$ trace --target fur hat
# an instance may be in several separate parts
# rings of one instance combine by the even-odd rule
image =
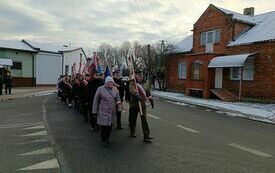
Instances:
[[[107,82],[111,82],[114,83],[114,81],[112,77],[111,76],[107,76],[105,79],[105,85]]]

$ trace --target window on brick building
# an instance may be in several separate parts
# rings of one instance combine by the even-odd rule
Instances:
[[[191,77],[192,79],[201,80],[203,79],[203,64],[202,62],[197,60],[198,61],[194,61],[192,64],[191,69]]]
[[[240,68],[231,68],[230,70],[231,80],[239,80],[240,78]]]
[[[243,80],[254,80],[254,59],[252,58],[248,58],[243,67]],[[231,80],[240,80],[241,68],[231,68],[230,72],[230,76]]]
[[[187,66],[186,62],[182,62],[178,64],[178,78],[182,79],[186,79],[187,70]]]
[[[213,43],[219,43],[220,41],[220,36],[221,30],[219,29],[214,29],[216,30],[211,30],[206,32],[202,32],[201,35],[200,44],[203,46],[210,43],[210,44]]]

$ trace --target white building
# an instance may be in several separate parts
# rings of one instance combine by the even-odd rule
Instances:
[[[77,49],[65,50],[61,51],[63,54],[63,67],[62,74],[65,74],[72,75],[72,72],[74,64],[75,64],[75,69],[77,73],[79,71],[80,63],[81,62],[82,62],[81,68],[80,70],[82,73],[85,64],[86,62],[86,58],[87,58],[85,53],[83,49],[81,48],[75,48]],[[80,61],[80,59],[80,55],[82,55],[82,57]]]
[[[72,73],[72,69],[75,63],[75,67],[76,71],[78,71],[80,64],[80,56],[82,56],[82,65],[81,73],[84,66],[86,62],[86,55],[82,48],[77,48],[65,46],[56,46],[52,44],[44,43],[40,43],[34,42],[27,40],[22,40],[23,42],[38,52],[36,55],[36,85],[55,85],[59,76],[62,75],[66,74],[71,75]]]

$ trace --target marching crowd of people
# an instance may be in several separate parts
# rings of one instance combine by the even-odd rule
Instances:
[[[153,109],[154,106],[149,83],[143,79],[143,72],[139,70],[136,71],[133,79],[127,81],[123,80],[118,70],[114,71],[112,76],[107,76],[95,70],[93,74],[86,73],[84,74],[77,74],[73,76],[64,75],[59,77],[58,82],[58,95],[63,103],[70,108],[74,105],[75,111],[83,115],[84,122],[89,122],[93,131],[101,131],[101,136],[102,146],[106,148],[110,144],[109,140],[113,126],[116,124],[117,129],[123,130],[121,119],[122,113],[124,109],[123,104],[124,100],[129,103],[129,117],[130,137],[136,138],[136,123],[138,114],[140,114],[143,133],[143,141],[150,143],[152,139],[147,121],[146,112],[146,107],[150,102]]]

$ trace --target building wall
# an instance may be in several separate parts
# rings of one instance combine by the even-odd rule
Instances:
[[[75,64],[76,70],[77,73],[79,68],[80,62],[80,54],[82,54],[82,64],[81,73],[84,67],[85,62],[86,64],[86,58],[84,52],[80,49],[78,50],[77,50],[69,52],[64,52],[64,54],[63,52],[64,60],[63,74],[65,74],[65,67],[68,66],[69,68],[68,67],[69,71],[68,69],[68,75],[72,75],[71,72],[72,67],[75,62],[76,66]]]
[[[245,31],[251,27],[251,26],[248,25],[243,23],[237,22],[234,23],[233,37],[234,39],[238,37]]]
[[[193,32],[193,52],[196,53],[205,53],[205,46],[201,46],[200,41],[202,31],[203,32],[215,29],[221,29],[220,39],[220,43],[213,43],[214,53],[220,53],[224,52],[224,49],[226,49],[226,45],[232,40],[233,24],[232,19],[225,15],[225,14],[218,10],[214,7],[210,6],[202,15],[194,25]]]
[[[254,77],[254,81],[243,81],[242,94],[243,97],[255,98],[268,100],[270,99],[275,100],[275,46],[275,42],[271,42],[269,43],[265,43],[249,45],[244,46],[230,47],[225,51],[230,54],[251,53],[258,53],[255,57]],[[235,93],[238,93],[239,87],[239,81],[234,81],[229,79],[229,71],[228,74],[224,74],[224,87]]]
[[[207,58],[208,62],[214,57],[209,57],[209,54],[203,54],[205,51],[205,46],[200,46],[200,40],[201,32],[208,31],[214,29],[222,29],[220,43],[214,45],[214,53],[222,55],[228,55],[248,53],[257,53],[255,60],[254,73],[254,81],[243,81],[242,92],[242,97],[253,98],[268,100],[275,100],[275,42],[257,43],[249,45],[229,47],[227,45],[232,39],[232,38],[237,36],[249,27],[249,25],[237,22],[233,26],[233,21],[227,16],[212,6],[208,8],[194,25],[194,38],[192,55],[188,55],[184,54],[176,56],[175,55],[171,55],[168,60],[167,70],[168,78],[168,90],[186,91],[188,95],[188,88],[200,88],[204,89],[206,99],[209,95],[209,89],[214,88],[215,78],[215,69],[208,69],[208,80],[200,81],[195,81],[188,79],[182,81],[178,79],[178,71],[177,70],[179,62],[184,60],[193,61],[194,57],[201,59]],[[231,80],[230,77],[230,68],[224,68],[223,73],[223,88],[229,90],[238,96],[239,88],[239,81]],[[198,56],[195,54],[201,54]]]
[[[21,62],[22,64],[22,70],[19,72],[11,69],[11,67],[9,67],[7,68],[11,71],[13,78],[14,85],[15,87],[20,86],[30,86],[35,85],[36,69],[35,70],[36,57],[36,53],[32,52],[16,50],[8,49],[0,49],[0,58],[11,59],[12,59],[13,62]],[[33,65],[34,63],[34,67]]]
[[[39,52],[37,55],[36,68],[37,68],[36,79],[36,84],[39,85],[55,85],[57,82],[58,77],[62,74],[62,54],[48,53],[43,52]]]
[[[184,79],[180,79],[178,76],[178,65],[181,61],[185,61],[186,60],[185,55],[173,55],[175,56],[170,56],[168,60],[168,64],[167,68],[169,69],[167,72],[167,78],[168,76],[167,82],[167,86],[168,90],[173,91],[181,92],[185,92],[186,84],[186,80]]]
[[[192,90],[198,90],[203,91],[203,95],[205,95],[205,97],[209,96],[209,93],[207,93],[211,87],[213,87],[214,83],[213,78],[214,78],[213,74],[212,69],[208,69],[208,64],[213,57],[218,56],[215,54],[191,54],[187,55],[181,54],[183,55],[174,55],[169,57],[168,64],[168,75],[167,73],[168,79],[168,86],[167,84],[168,90],[182,92],[184,92],[188,95],[191,89]],[[202,75],[202,79],[191,79],[191,67],[193,63],[197,60],[203,62],[201,71]],[[178,76],[178,64],[181,62],[186,62],[187,64],[186,79],[180,79]]]

